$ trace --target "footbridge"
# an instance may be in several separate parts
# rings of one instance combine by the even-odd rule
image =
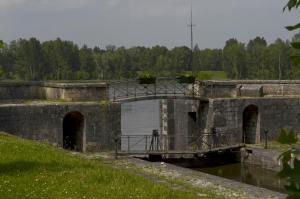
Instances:
[[[119,137],[115,140],[116,142],[116,156],[121,155],[136,155],[149,156],[153,155],[157,156],[172,155],[177,155],[181,156],[190,155],[199,157],[209,153],[231,151],[239,150],[241,148],[245,146],[245,143],[239,143],[234,141],[236,140],[232,138],[233,134],[224,133],[220,133],[214,134],[208,133],[197,137],[193,136],[181,136],[180,138],[173,136],[157,134],[158,135],[123,135]]]
[[[108,82],[109,99],[114,102],[127,102],[144,100],[165,99],[191,99],[208,100],[203,97],[199,84],[195,83],[194,84],[184,83],[180,83],[177,78],[168,78],[158,77],[154,82],[150,84],[146,84],[140,83],[138,79],[124,80],[116,81],[112,81]]]

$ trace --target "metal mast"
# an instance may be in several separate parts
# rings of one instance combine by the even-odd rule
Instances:
[[[193,70],[192,63],[193,65],[193,51],[194,47],[193,38],[193,28],[197,25],[193,24],[193,7],[192,0],[191,1],[191,8],[190,12],[191,16],[190,15],[191,19],[190,17],[191,22],[188,26],[190,29],[191,38],[189,39],[191,39],[190,54],[189,66],[188,70],[191,71]]]

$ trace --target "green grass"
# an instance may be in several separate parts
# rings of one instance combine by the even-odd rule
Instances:
[[[195,194],[172,189],[164,185],[154,183],[141,177],[128,173],[127,171],[115,168],[109,163],[102,160],[89,160],[81,158],[63,150],[44,144],[13,137],[4,134],[0,134],[0,198],[61,198],[103,198],[107,199],[114,198],[119,198],[123,199],[130,198],[182,198],[186,199],[193,198],[197,198]]]
[[[198,80],[224,80],[228,79],[226,72],[222,71],[200,71],[196,73],[196,76]]]
[[[268,144],[268,150],[275,150],[282,153],[283,152],[287,151],[288,150],[292,148],[290,147],[300,147],[300,141],[299,141],[295,144],[291,145],[287,144],[282,144],[276,141],[269,141]],[[263,143],[255,144],[248,145],[248,146],[256,148],[261,148],[261,149],[265,147],[265,143],[261,142]]]

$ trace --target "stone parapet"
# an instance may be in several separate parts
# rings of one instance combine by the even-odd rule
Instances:
[[[270,96],[274,97],[291,96],[300,96],[300,80],[228,80],[226,81],[203,81],[199,82],[200,88],[203,94],[203,97],[212,98],[226,98],[247,97],[266,97]]]
[[[107,92],[108,94],[106,82],[0,82],[0,100],[50,100],[75,101],[91,101],[108,100]]]

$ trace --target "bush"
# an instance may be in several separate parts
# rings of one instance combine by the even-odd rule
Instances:
[[[293,144],[297,143],[298,140],[297,135],[292,129],[280,129],[280,133],[278,138],[277,141],[282,144]]]
[[[154,84],[156,82],[156,78],[153,73],[152,73],[148,71],[144,71],[138,74],[138,79],[140,84]]]
[[[196,75],[198,80],[224,80],[228,79],[226,72],[222,71],[202,71],[195,73],[198,75]]]
[[[177,79],[179,83],[183,83],[194,84],[195,82],[196,77],[194,76],[192,72],[188,71],[189,72],[185,72],[179,75],[179,77]]]

